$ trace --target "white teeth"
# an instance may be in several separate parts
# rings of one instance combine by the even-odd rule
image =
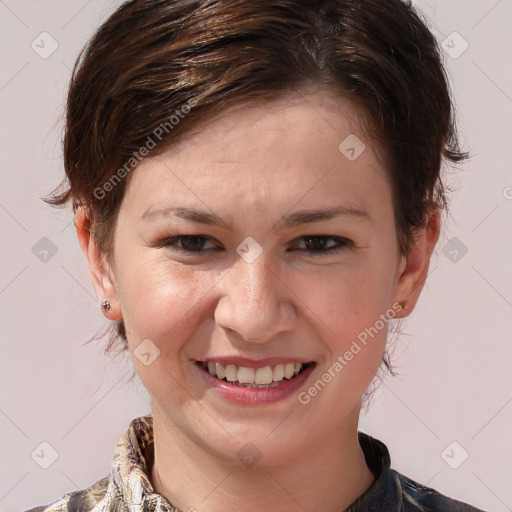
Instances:
[[[269,384],[273,382],[273,374],[272,370],[270,366],[268,366],[261,368],[257,369],[255,373],[254,383],[259,384]]]
[[[290,379],[294,374],[295,369],[295,365],[293,363],[289,363],[285,365],[284,366],[284,374],[285,378]]]
[[[236,382],[240,384],[270,385],[274,382],[279,382],[285,379],[290,379],[298,374],[304,365],[301,363],[295,363],[279,364],[274,367],[268,366],[256,369],[249,367],[238,367],[234,365],[227,365],[224,367],[221,363],[208,362],[206,366],[210,374],[220,379],[225,379],[229,382]]]
[[[230,382],[233,382],[237,380],[237,367],[233,365],[227,365],[225,369],[225,374],[226,379]]]
[[[237,377],[238,375],[238,382],[246,384],[253,384],[255,381],[255,372],[253,368],[243,367],[239,367]]]
[[[280,364],[275,366],[273,374],[273,381],[281,381],[284,377],[285,373],[284,372],[284,365]]]
[[[208,366],[210,373],[211,374],[215,376],[216,375],[219,379],[223,379],[226,375],[225,369],[224,368],[220,363],[216,363],[215,368],[216,368],[216,372],[214,371],[210,371],[210,367],[208,364]]]

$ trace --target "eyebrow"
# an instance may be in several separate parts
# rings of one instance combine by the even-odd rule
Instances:
[[[346,216],[358,219],[363,219],[370,220],[368,213],[364,210],[356,208],[343,206],[338,206],[326,209],[304,210],[288,214],[282,217],[274,226],[272,230],[288,228],[304,224],[318,222]],[[147,221],[156,217],[173,215],[192,222],[210,225],[215,225],[220,226],[232,232],[233,228],[220,217],[213,213],[208,212],[186,207],[170,207],[154,210],[151,208],[142,215],[141,220]]]

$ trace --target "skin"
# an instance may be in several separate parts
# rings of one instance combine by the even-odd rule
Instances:
[[[406,256],[399,254],[389,179],[373,144],[358,127],[358,113],[351,101],[323,91],[294,94],[262,106],[242,106],[214,119],[180,144],[142,162],[132,175],[115,225],[113,253],[108,259],[90,236],[90,222],[84,210],[78,210],[75,222],[80,243],[89,263],[98,300],[109,299],[112,309],[105,314],[112,320],[124,318],[134,367],[151,396],[155,441],[155,464],[150,473],[155,490],[184,511],[192,506],[200,512],[272,510],[277,506],[281,512],[304,510],[342,511],[369,488],[374,480],[356,438],[361,398],[380,366],[388,333],[385,327],[306,406],[297,401],[297,393],[275,403],[255,405],[230,403],[196,376],[195,360],[218,356],[238,355],[256,359],[278,356],[317,362],[314,371],[299,391],[307,390],[350,346],[353,340],[395,303],[407,303],[408,309],[394,316],[399,319],[413,310],[428,272],[430,257],[439,235],[439,214],[435,211]],[[344,215],[327,220],[274,230],[278,221],[288,213],[339,206],[363,210],[367,215]],[[140,220],[146,211],[178,206],[194,208],[220,216],[232,229],[185,220],[168,213]],[[353,244],[327,255],[315,255],[302,237],[309,235],[336,236],[351,240]],[[167,237],[182,235],[206,236],[201,254],[189,255],[157,244]],[[350,134],[355,134],[367,148],[355,161],[349,161],[337,147]],[[264,251],[253,263],[246,263],[235,250],[248,235],[254,238]],[[147,367],[133,353],[143,339],[150,339],[161,351],[159,356]],[[257,447],[261,457],[252,468],[245,467],[236,454],[248,441]],[[336,240],[328,239],[328,246],[336,246]]]

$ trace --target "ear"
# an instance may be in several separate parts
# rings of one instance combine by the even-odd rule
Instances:
[[[90,273],[95,291],[100,303],[104,300],[108,300],[111,306],[109,310],[102,310],[106,317],[112,320],[118,320],[122,318],[121,310],[119,304],[117,287],[111,266],[91,235],[91,224],[90,215],[87,209],[83,207],[76,209],[74,222],[80,246],[88,261]]]
[[[431,255],[439,237],[440,229],[440,212],[437,208],[430,214],[427,225],[416,233],[414,239],[414,243],[407,255],[401,257],[398,274],[398,279],[395,286],[393,304],[398,302],[403,306],[407,306],[407,310],[403,309],[397,313],[396,318],[402,318],[408,315],[414,308],[417,302],[427,277],[429,268]]]

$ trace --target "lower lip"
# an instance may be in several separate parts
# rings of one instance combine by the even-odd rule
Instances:
[[[277,386],[270,388],[256,388],[242,387],[229,384],[225,381],[212,376],[208,371],[195,364],[195,366],[202,376],[206,383],[212,387],[226,399],[237,404],[244,404],[253,405],[276,402],[290,396],[302,386],[317,365],[313,364],[293,379],[281,381]]]

